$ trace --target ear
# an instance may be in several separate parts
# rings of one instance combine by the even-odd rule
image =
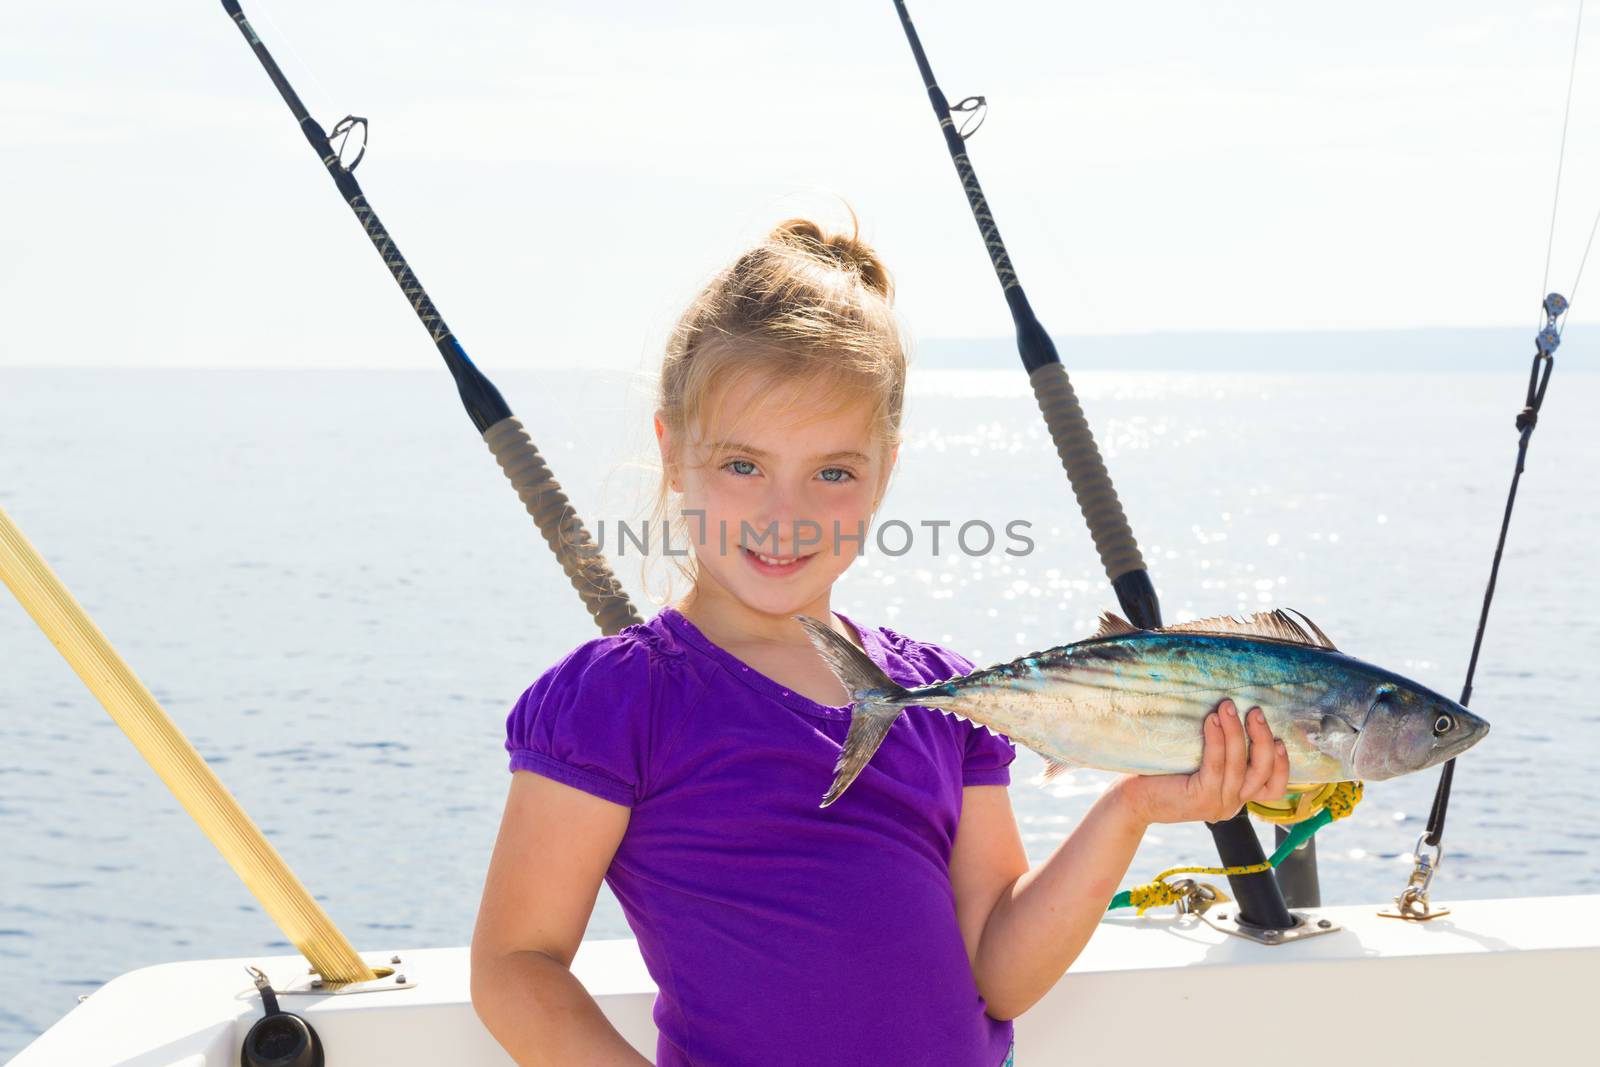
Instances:
[[[653,416],[653,427],[658,443],[662,466],[670,480],[670,487],[673,492],[682,492],[681,485],[676,476],[676,470],[672,458],[672,441],[670,431],[662,417],[662,413],[658,409]]]
[[[895,444],[890,450],[886,459],[878,480],[878,484],[872,507],[874,512],[880,506],[887,490],[888,483],[894,470],[898,455],[899,445]]]

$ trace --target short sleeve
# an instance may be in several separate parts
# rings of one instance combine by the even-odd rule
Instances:
[[[510,756],[510,771],[527,770],[621,805],[632,807],[642,799],[647,786],[647,770],[652,728],[649,654],[640,640],[625,633],[586,641],[543,674],[523,693],[507,717],[505,746]]]
[[[1003,735],[993,734],[979,724],[965,723],[966,731],[962,772],[963,786],[992,785],[1010,785],[1010,765],[1015,758],[1014,744]],[[955,673],[964,675],[974,670],[975,665],[960,654],[938,647],[941,660],[949,664]]]

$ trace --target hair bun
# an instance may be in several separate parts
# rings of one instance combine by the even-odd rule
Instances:
[[[829,265],[856,274],[865,286],[887,301],[892,300],[893,286],[888,271],[876,251],[859,237],[859,226],[852,211],[852,234],[839,233],[827,234],[814,221],[803,218],[792,218],[775,226],[769,238],[772,242],[797,248]]]

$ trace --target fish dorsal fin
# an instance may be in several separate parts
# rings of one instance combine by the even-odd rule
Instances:
[[[1126,634],[1142,633],[1142,631],[1113,613],[1107,611],[1102,613],[1099,620],[1100,626],[1092,638],[1101,638]]]
[[[1246,616],[1216,616],[1163,628],[1162,632],[1239,635],[1293,643],[1337,652],[1336,646],[1316,624],[1299,612],[1293,612],[1298,621],[1285,610],[1274,610]]]

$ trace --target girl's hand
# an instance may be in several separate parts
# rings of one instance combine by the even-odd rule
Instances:
[[[1234,816],[1246,802],[1279,800],[1287,793],[1288,757],[1283,743],[1274,738],[1259,707],[1252,707],[1242,724],[1233,701],[1226,699],[1205,719],[1201,767],[1190,775],[1127,776],[1116,784],[1136,818],[1147,824],[1193,821],[1221,822]]]

